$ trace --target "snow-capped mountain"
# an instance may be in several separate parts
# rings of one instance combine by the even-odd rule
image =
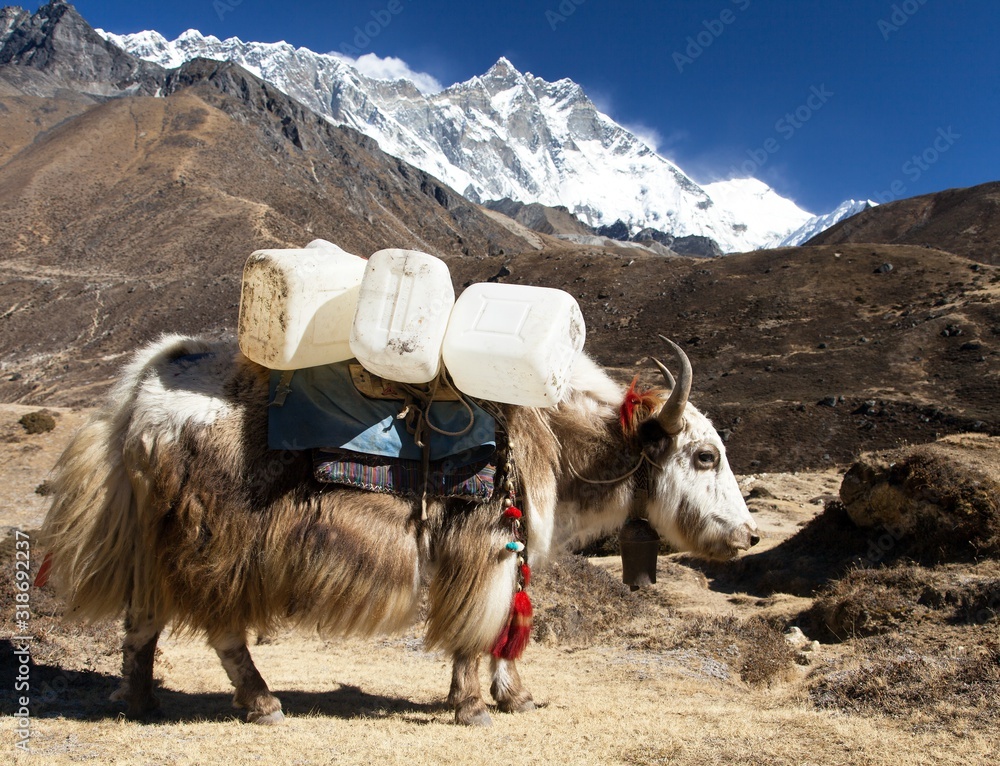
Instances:
[[[851,199],[843,202],[833,211],[827,214],[814,216],[805,222],[802,226],[786,236],[776,240],[768,247],[790,247],[800,245],[839,222],[854,215],[876,206],[878,203],[871,200],[860,201]]]
[[[197,57],[234,61],[337,124],[348,125],[377,140],[383,150],[429,172],[476,202],[507,197],[522,202],[564,206],[593,227],[623,220],[633,232],[648,226],[679,236],[698,235],[713,238],[725,252],[752,250],[780,240],[804,224],[812,216],[756,179],[739,179],[700,186],[679,168],[597,109],[579,85],[568,79],[551,82],[520,72],[503,57],[486,73],[436,92],[423,92],[411,81],[369,78],[337,54],[320,54],[284,43],[247,43],[235,38],[223,40],[190,29],[172,42],[153,31],[121,36],[97,31],[135,56],[172,68]]]
[[[709,183],[702,186],[716,203],[733,214],[736,220],[754,222],[754,237],[760,237],[763,241],[752,249],[769,246],[768,243],[781,239],[802,224],[804,217],[807,221],[815,219],[790,200],[782,197],[765,183],[755,178],[744,178]]]

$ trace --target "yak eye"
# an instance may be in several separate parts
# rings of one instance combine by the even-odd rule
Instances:
[[[716,450],[709,448],[703,448],[696,453],[695,458],[696,467],[700,469],[710,469],[715,467],[718,463],[719,459],[719,455]]]

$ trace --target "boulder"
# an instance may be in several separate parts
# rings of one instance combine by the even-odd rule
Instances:
[[[1000,438],[974,434],[965,434],[946,438],[927,445],[866,455],[853,464],[844,477],[840,490],[840,497],[851,520],[859,527],[888,532],[898,540],[907,539],[908,554],[938,560],[962,559],[985,555],[1000,558],[1000,444]]]

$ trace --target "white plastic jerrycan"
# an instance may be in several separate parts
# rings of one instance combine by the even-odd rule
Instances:
[[[299,249],[271,249],[255,251],[248,259],[244,269],[238,326],[239,349],[251,360],[271,369],[288,370],[338,362],[352,357],[349,336],[367,260],[346,252],[332,243],[318,239]]]
[[[449,268],[441,259],[422,252],[398,249],[386,249],[375,253],[369,259],[361,286],[358,304],[350,336],[350,348],[360,363],[371,372],[389,380],[407,383],[427,383],[438,375],[441,365],[441,346],[455,299]]]
[[[558,403],[566,390],[574,361],[582,349],[585,341],[585,322],[576,300],[563,290],[515,284],[476,283],[467,288],[456,301],[442,349],[444,363],[458,389],[472,397],[519,405],[545,407]]]

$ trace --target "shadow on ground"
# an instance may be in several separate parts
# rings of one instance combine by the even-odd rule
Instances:
[[[124,704],[110,701],[109,696],[119,687],[119,677],[92,670],[72,671],[56,665],[31,663],[27,674],[32,688],[23,694],[30,700],[28,707],[34,718],[62,717],[85,721],[124,717]],[[398,697],[370,694],[353,685],[342,685],[335,689],[321,692],[307,692],[295,690],[274,690],[286,714],[298,716],[321,716],[341,719],[399,717],[415,723],[428,723],[427,716],[450,716],[451,711],[445,703],[422,703]],[[160,702],[158,714],[144,722],[155,724],[242,719],[242,712],[232,706],[232,694],[220,692],[192,693],[159,686],[155,693]],[[0,675],[16,679],[20,667],[14,655],[15,644],[3,639],[0,643]],[[13,687],[0,693],[0,715],[14,715],[18,709],[20,693],[14,691]]]

